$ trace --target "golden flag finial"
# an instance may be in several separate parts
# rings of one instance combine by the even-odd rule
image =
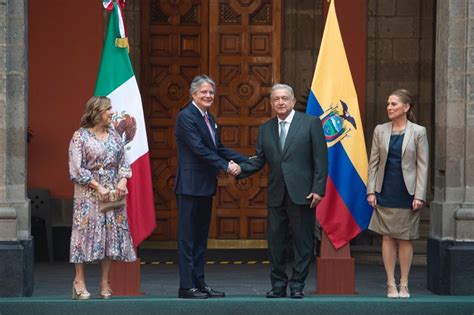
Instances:
[[[121,48],[127,48],[127,49],[129,53],[130,48],[129,47],[128,37],[123,37],[125,38],[116,38],[115,41],[115,46]]]

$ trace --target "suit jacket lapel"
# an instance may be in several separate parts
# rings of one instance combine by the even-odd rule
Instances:
[[[413,124],[409,121],[407,119],[407,123],[406,125],[404,138],[402,144],[402,157],[404,153],[408,143],[413,135]]]
[[[391,123],[387,124],[385,129],[383,133],[383,141],[385,150],[387,155],[388,155],[389,148],[390,142],[391,133],[392,129],[392,123],[390,122]]]
[[[217,145],[218,140],[217,137],[217,133],[215,120],[213,116],[209,111],[208,114],[209,120],[211,127],[211,128],[214,134],[215,144],[211,136],[211,141],[216,147]],[[205,123],[206,129],[208,129],[206,124]],[[204,121],[204,118],[203,119]]]
[[[191,106],[197,122],[199,127],[207,136],[208,141],[211,145],[211,146],[215,148],[216,146],[213,142],[210,132],[200,111],[194,106],[195,105],[191,103],[187,106]],[[211,126],[212,127],[214,123],[211,117],[211,115],[209,115],[210,122]]]
[[[278,152],[280,152],[281,154],[282,151],[279,138],[279,134],[278,119],[277,117],[274,117],[271,124],[271,134],[273,143],[277,146]]]
[[[301,116],[299,112],[295,112],[295,114],[294,116],[287,132],[287,136],[285,142],[283,152],[283,154],[285,154],[292,142],[292,140],[295,136],[297,133],[299,126],[300,126],[299,121],[301,118]]]

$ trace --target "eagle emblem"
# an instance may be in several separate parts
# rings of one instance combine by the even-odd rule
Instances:
[[[115,113],[112,118],[112,123],[114,127],[117,132],[121,137],[127,150],[131,148],[126,146],[134,139],[136,133],[137,127],[135,118],[123,110],[122,113]]]

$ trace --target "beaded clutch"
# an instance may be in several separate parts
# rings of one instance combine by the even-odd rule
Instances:
[[[99,200],[99,212],[106,212],[115,209],[121,208],[125,206],[126,206],[126,194],[128,193],[123,194],[119,197],[117,190],[112,190],[109,192],[109,196],[108,201],[103,201]]]

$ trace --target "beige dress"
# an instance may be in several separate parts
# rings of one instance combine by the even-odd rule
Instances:
[[[419,232],[420,210],[414,211],[410,209],[384,207],[379,205],[374,210],[374,211],[368,228],[373,231],[379,234],[389,236],[395,239],[407,240],[418,239],[419,237]]]

